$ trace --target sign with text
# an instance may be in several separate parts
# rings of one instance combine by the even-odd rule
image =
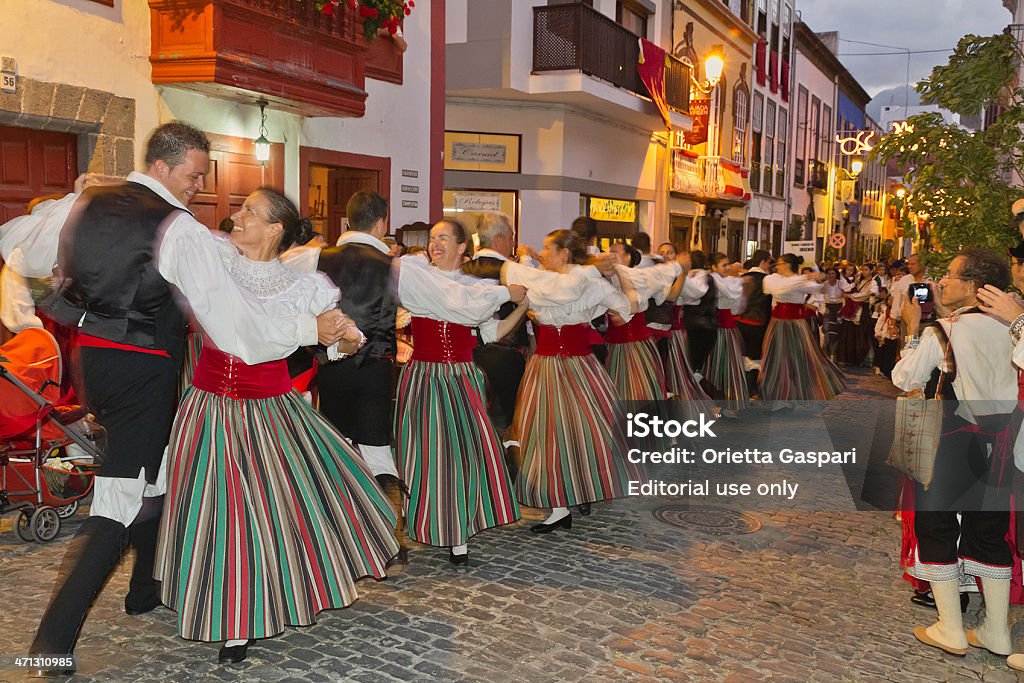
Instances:
[[[791,253],[804,258],[804,265],[811,265],[815,260],[815,240],[800,240],[798,241],[788,241],[784,242],[784,246],[783,253]]]
[[[455,208],[464,211],[476,212],[501,211],[501,198],[500,194],[494,193],[470,192],[455,192]]]
[[[636,221],[636,202],[623,200],[619,200],[591,197],[589,201],[589,216],[595,220],[632,223]]]
[[[690,116],[692,120],[692,130],[683,133],[683,138],[686,144],[693,145],[701,144],[707,142],[711,103],[711,99],[695,99],[690,101]]]
[[[456,131],[445,131],[445,170],[518,173],[520,169],[520,138],[519,134],[480,133]]]
[[[506,164],[507,150],[506,146],[501,145],[457,142],[452,144],[452,157],[453,161],[474,162],[488,164]]]

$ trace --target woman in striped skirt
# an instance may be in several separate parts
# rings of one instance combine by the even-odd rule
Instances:
[[[743,280],[729,272],[728,256],[718,252],[712,260],[711,270],[716,289],[718,313],[718,326],[714,345],[703,369],[704,377],[715,390],[714,398],[725,401],[725,408],[729,410],[740,410],[749,406],[749,394],[743,362],[743,347],[732,309],[738,305],[742,296]]]
[[[605,339],[607,354],[605,364],[620,400],[648,402],[665,400],[666,396],[664,369],[644,314],[651,301],[658,305],[664,301],[671,286],[682,269],[675,261],[642,269],[635,267],[639,260],[639,253],[620,243],[613,245],[612,253],[617,259],[616,276],[622,288],[635,290],[638,312],[626,323],[621,325],[609,324]]]
[[[251,641],[280,634],[286,626],[312,625],[321,610],[345,607],[356,599],[355,581],[364,576],[383,578],[386,562],[399,551],[393,533],[394,513],[358,454],[333,427],[292,390],[285,359],[251,366],[206,340],[190,387],[184,394],[172,432],[167,461],[168,486],[154,576],[162,582],[162,602],[178,613],[179,634],[188,640],[227,641],[219,654],[222,662],[241,662]],[[335,307],[339,293],[322,274],[292,274],[276,257],[283,247],[306,240],[312,228],[308,220],[300,220],[293,204],[277,191],[263,188],[250,195],[236,215],[232,240],[244,255],[225,240],[223,258],[234,279],[256,299],[274,302],[282,311],[318,314]],[[349,353],[358,347],[359,332],[352,325],[343,344]]]
[[[571,291],[575,300],[568,303],[546,300],[534,282],[545,274],[525,268],[509,269],[508,280],[530,287],[530,306],[537,343],[536,353],[529,359],[518,396],[514,427],[519,437],[523,461],[516,488],[520,502],[531,507],[553,508],[546,521],[531,528],[539,534],[573,526],[569,507],[625,496],[629,481],[642,478],[638,467],[628,461],[625,422],[611,378],[592,352],[588,339],[590,321],[609,310],[628,323],[636,309],[635,292],[623,293],[591,269],[578,266],[588,260],[581,237],[567,230],[551,232],[540,255],[544,270],[563,274],[565,291]]]
[[[811,273],[804,276],[797,274],[801,258],[793,254],[784,254],[777,262],[776,273],[766,276],[763,283],[764,292],[773,296],[774,304],[771,322],[766,333],[764,354],[759,379],[761,398],[768,401],[815,401],[830,400],[845,390],[845,380],[839,368],[827,358],[805,321],[805,301],[808,295],[822,290],[819,273]]]
[[[422,543],[450,548],[449,559],[454,565],[468,564],[468,540],[479,531],[516,521],[520,516],[505,466],[502,444],[486,412],[484,376],[474,363],[472,353],[477,343],[473,328],[479,326],[484,341],[495,341],[523,318],[525,305],[500,323],[490,317],[508,300],[523,301],[525,290],[520,287],[508,288],[474,280],[459,269],[468,244],[468,234],[460,223],[445,218],[431,229],[429,247],[432,266],[419,255],[403,257],[400,262],[399,299],[412,316],[413,356],[400,375],[395,415],[395,443],[399,470],[409,491],[405,512],[409,537]]]

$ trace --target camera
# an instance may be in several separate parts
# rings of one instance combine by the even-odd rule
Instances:
[[[909,295],[916,297],[919,303],[923,304],[931,300],[932,293],[931,292],[931,287],[926,283],[916,283],[909,286]]]

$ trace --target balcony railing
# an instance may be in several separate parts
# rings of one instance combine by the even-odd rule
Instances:
[[[752,162],[750,176],[750,181],[751,189],[756,192],[760,192],[761,185],[760,181],[761,175],[761,166],[760,162]]]
[[[704,199],[727,199],[735,201],[747,201],[749,197],[749,189],[745,176],[747,172],[735,163],[717,156],[699,156],[688,150],[676,149],[673,153],[672,191]]]
[[[828,186],[828,172],[826,167],[822,162],[811,160],[809,163],[809,173],[808,184],[813,188],[821,190],[827,190]]]
[[[534,32],[533,73],[559,71],[579,71],[646,98],[650,96],[637,71],[639,52],[638,36],[599,12],[581,3],[534,7]],[[665,76],[667,102],[670,107],[684,113],[689,113],[690,67],[669,55]]]

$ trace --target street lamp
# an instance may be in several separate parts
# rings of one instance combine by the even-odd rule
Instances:
[[[255,154],[258,161],[263,162],[269,161],[270,157],[271,142],[266,136],[267,132],[266,127],[266,118],[265,109],[268,104],[266,100],[261,98],[257,103],[260,108],[260,113],[261,119],[259,131],[260,135],[254,142]]]
[[[710,91],[715,88],[721,79],[724,68],[724,60],[723,56],[724,50],[722,45],[714,45],[705,60],[705,75],[707,83],[705,90]]]
[[[863,169],[864,164],[862,160],[858,159],[854,159],[851,163],[851,176],[855,179],[859,176]]]

